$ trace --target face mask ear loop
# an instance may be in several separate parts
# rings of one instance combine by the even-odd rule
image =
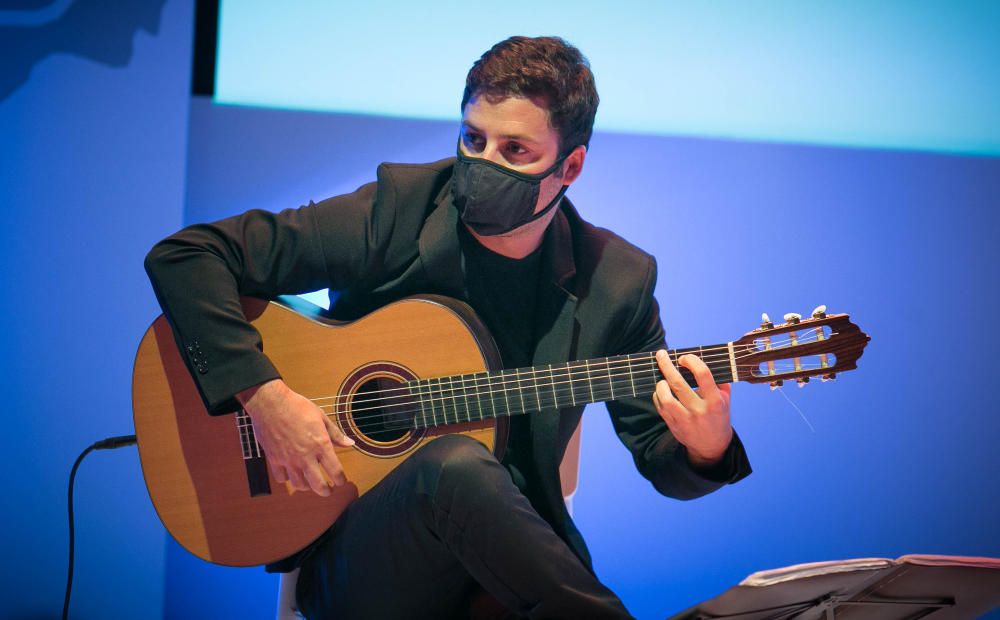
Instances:
[[[548,205],[521,225],[527,224],[537,220],[544,216],[558,204],[568,189],[569,185],[563,185],[557,194]]]

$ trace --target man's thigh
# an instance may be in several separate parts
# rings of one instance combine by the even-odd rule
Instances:
[[[433,533],[432,495],[437,491],[438,473],[455,450],[434,446],[440,439],[425,445],[389,474],[372,489],[349,506],[303,564],[299,579],[298,599],[302,611],[321,617],[328,615],[338,618],[445,618],[465,616],[476,583],[447,545]],[[447,438],[444,444],[457,446],[467,455],[479,450],[492,459],[484,447],[463,445],[468,439]]]

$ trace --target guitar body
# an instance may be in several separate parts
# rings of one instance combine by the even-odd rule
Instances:
[[[232,566],[251,566],[277,561],[305,547],[327,529],[354,499],[368,491],[420,446],[443,434],[464,433],[492,449],[505,446],[506,425],[491,419],[436,428],[396,429],[373,425],[393,412],[389,408],[373,413],[371,391],[403,384],[412,379],[479,372],[496,367],[499,361],[491,338],[466,305],[445,298],[429,297],[398,301],[349,324],[324,319],[313,305],[305,303],[297,310],[287,303],[244,298],[244,314],[262,334],[265,351],[291,389],[318,403],[358,444],[336,450],[350,482],[325,499],[310,492],[291,493],[272,479],[245,413],[209,416],[177,347],[169,325],[161,315],[146,332],[137,353],[133,377],[133,410],[140,457],[149,494],[164,526],[184,548],[207,561]]]

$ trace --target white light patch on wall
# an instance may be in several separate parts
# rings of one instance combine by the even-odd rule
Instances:
[[[994,69],[1000,54],[1000,2],[754,2],[671,3],[661,2],[533,2],[335,3],[316,0],[285,3],[246,0],[222,3],[215,101],[219,103],[429,119],[457,119],[464,78],[473,61],[494,43],[513,34],[558,34],[578,46],[591,61],[602,100],[597,121],[598,130],[992,154],[1000,154],[1000,73]]]

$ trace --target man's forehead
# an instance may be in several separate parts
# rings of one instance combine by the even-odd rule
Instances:
[[[476,96],[469,99],[463,111],[462,121],[463,126],[475,131],[496,134],[504,138],[536,141],[548,141],[555,131],[550,122],[548,110],[533,99],[511,96],[500,99],[491,97]]]
[[[537,136],[522,130],[503,128],[497,136],[503,139],[536,143],[541,142]],[[462,126],[468,130],[480,133],[486,133],[487,130],[478,126],[474,123],[467,120],[463,120]]]

